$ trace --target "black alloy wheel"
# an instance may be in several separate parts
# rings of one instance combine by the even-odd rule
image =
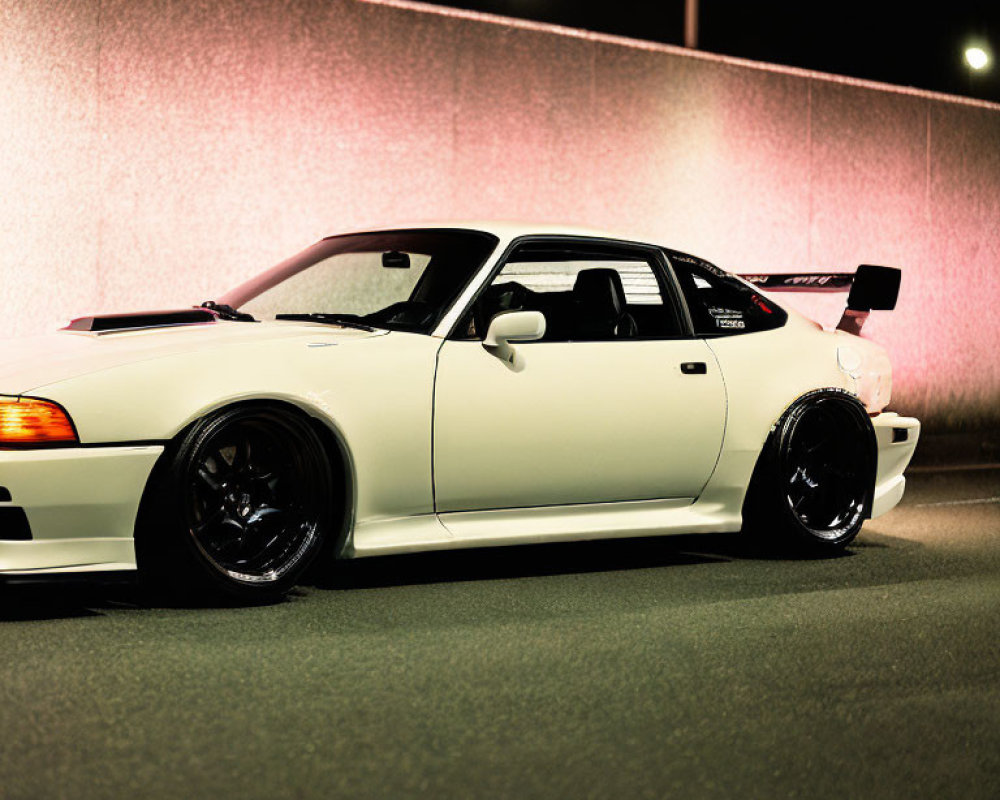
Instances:
[[[871,424],[866,412],[851,395],[830,390],[809,395],[791,408],[778,423],[754,476],[744,514],[757,530],[777,533],[779,538],[818,550],[838,550],[855,538],[869,514],[877,456]]]
[[[836,540],[863,519],[871,481],[868,437],[856,413],[840,399],[823,398],[798,410],[790,419],[782,455],[782,479],[785,485],[785,499],[791,512],[800,524],[815,536],[825,540]]]
[[[158,573],[158,584],[169,583],[185,592],[188,579],[198,588],[239,598],[269,600],[287,593],[323,546],[331,528],[332,471],[321,442],[307,419],[298,414],[267,406],[246,406],[223,410],[195,425],[179,442],[164,480],[159,505],[163,520],[147,538],[155,543],[145,549],[145,562]]]

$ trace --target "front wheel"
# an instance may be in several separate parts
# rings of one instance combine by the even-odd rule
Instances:
[[[843,548],[857,536],[870,511],[877,455],[872,426],[867,413],[850,394],[830,390],[808,395],[790,408],[772,431],[756,468],[744,508],[744,521],[754,530],[779,541],[821,552],[832,552]]]
[[[330,530],[332,470],[319,438],[307,420],[295,413],[267,406],[247,406],[223,410],[197,423],[169,450],[164,468],[153,478],[156,482],[136,548],[140,568],[158,587],[172,594],[219,593],[247,601],[278,599],[292,587],[321,548]]]

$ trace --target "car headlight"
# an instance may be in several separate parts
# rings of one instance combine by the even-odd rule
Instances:
[[[26,397],[0,397],[0,447],[75,443],[79,441],[73,422],[63,408],[56,403],[42,399]]]

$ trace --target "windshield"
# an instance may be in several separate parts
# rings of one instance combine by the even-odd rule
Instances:
[[[312,319],[319,322],[430,333],[494,249],[499,239],[489,234],[472,230],[420,229],[344,235],[326,239],[226,294],[219,301],[259,319]]]

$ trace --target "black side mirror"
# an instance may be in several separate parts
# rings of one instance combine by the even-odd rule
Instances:
[[[895,308],[898,296],[901,278],[901,270],[889,267],[863,264],[857,268],[853,281],[847,303],[847,308],[854,311],[891,310]]]

